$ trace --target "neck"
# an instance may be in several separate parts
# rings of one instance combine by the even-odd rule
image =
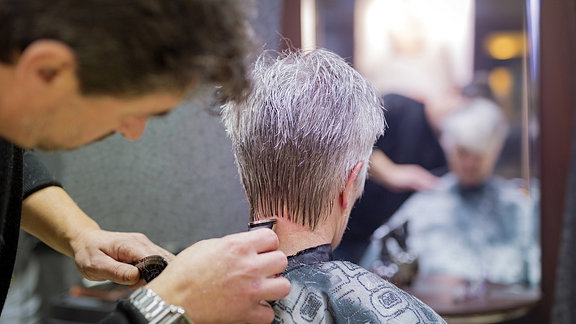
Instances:
[[[290,221],[284,217],[273,217],[277,220],[274,229],[279,239],[279,250],[290,256],[295,254],[305,249],[325,244],[331,244],[332,249],[336,248],[340,242],[347,224],[350,211],[354,202],[357,197],[350,194],[341,194],[334,198],[330,214],[324,214],[318,215],[319,221],[314,231],[308,227]],[[346,202],[342,201],[346,198]]]
[[[329,222],[326,221],[319,223],[315,230],[312,230],[308,227],[297,224],[286,219],[287,218],[278,217],[274,230],[278,236],[280,244],[278,249],[289,256],[293,255],[302,250],[324,244],[332,244],[334,249],[334,238],[336,233],[334,226],[330,226]]]
[[[275,226],[274,230],[278,236],[280,244],[279,249],[287,255],[293,255],[302,250],[312,247],[332,242],[333,234],[326,230],[321,224],[314,230],[312,230],[307,227],[291,222],[284,218],[279,218]]]

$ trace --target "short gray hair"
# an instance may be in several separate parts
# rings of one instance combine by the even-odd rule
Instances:
[[[492,101],[484,98],[476,98],[469,101],[461,108],[447,117],[443,122],[441,126],[441,140],[445,150],[450,151],[457,147],[461,147],[481,155],[491,152],[495,152],[501,149],[508,133],[509,127],[500,107]]]
[[[322,216],[326,216],[331,210],[333,201],[344,188],[346,180],[356,163],[363,161],[365,166],[359,176],[358,190],[362,190],[369,158],[375,141],[384,132],[385,122],[382,105],[373,86],[339,56],[326,50],[319,49],[309,52],[263,53],[256,62],[252,74],[253,89],[243,101],[224,104],[222,118],[232,142],[237,164],[250,205],[250,215],[252,220],[275,215],[314,229]]]

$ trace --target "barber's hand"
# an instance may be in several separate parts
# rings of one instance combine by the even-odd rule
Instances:
[[[125,285],[130,285],[134,288],[145,284],[144,280],[140,278],[139,272],[137,268],[129,263],[133,262],[150,255],[161,255],[168,261],[172,260],[174,257],[171,253],[153,243],[144,235],[140,233],[131,233],[111,232],[98,229],[85,231],[80,235],[71,243],[74,251],[74,259],[79,272],[86,278],[92,280],[110,280],[117,283]]]
[[[276,234],[267,228],[259,230],[235,234],[218,239],[207,240],[196,243],[177,255],[161,274],[147,285],[164,300],[171,304],[182,306],[195,323],[271,323],[274,317],[273,310],[266,301],[281,299],[289,293],[290,285],[288,279],[276,275],[283,272],[287,265],[287,258],[284,253],[277,250],[279,243]]]
[[[386,186],[389,190],[398,192],[409,191],[419,191],[431,189],[438,182],[438,178],[427,170],[418,165],[412,164],[395,164],[393,168],[387,172]]]
[[[394,162],[382,151],[378,149],[374,149],[370,157],[370,162],[368,172],[371,179],[390,190],[398,192],[413,191],[420,191],[430,189],[436,184],[438,178],[425,169],[418,165],[414,164],[398,164]]]

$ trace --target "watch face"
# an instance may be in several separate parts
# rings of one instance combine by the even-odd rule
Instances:
[[[167,264],[166,260],[162,257],[158,255],[152,255],[139,260],[134,264],[139,270],[142,277],[147,283],[151,281],[156,277],[166,268]]]

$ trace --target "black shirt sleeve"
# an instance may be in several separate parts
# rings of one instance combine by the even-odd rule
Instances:
[[[54,175],[48,171],[48,170],[32,151],[25,151],[23,155],[23,199],[26,199],[30,195],[44,188],[51,186],[57,186],[62,187],[62,185],[56,180]]]

